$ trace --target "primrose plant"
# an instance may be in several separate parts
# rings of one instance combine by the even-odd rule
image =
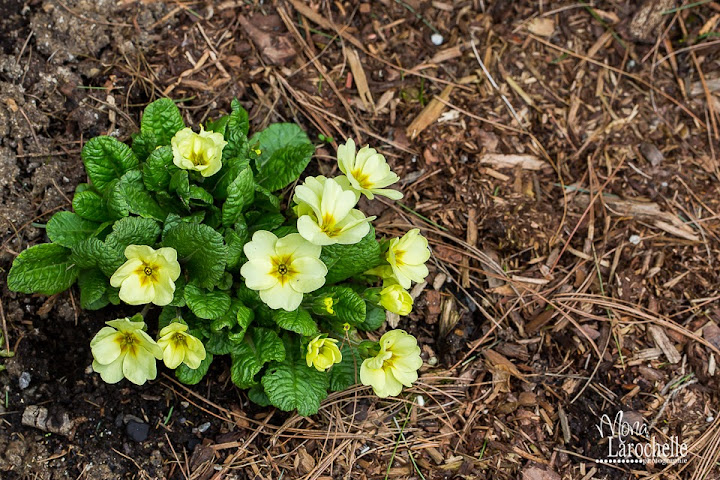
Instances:
[[[360,381],[381,397],[396,396],[416,380],[422,361],[416,339],[402,330],[390,330],[377,341],[364,340],[363,333],[380,329],[388,311],[407,316],[414,302],[406,289],[428,276],[429,243],[416,229],[401,237],[378,241],[369,217],[356,208],[360,196],[399,199],[403,194],[388,187],[399,180],[382,155],[367,146],[357,150],[352,138],[338,148],[338,165],[343,174],[334,178],[308,177],[284,200],[285,189],[298,180],[310,161],[315,148],[297,124],[274,124],[249,138],[248,113],[234,100],[231,113],[200,127],[199,134],[186,126],[173,100],[162,99],[149,104],[141,118],[141,131],[132,137],[131,147],[110,136],[93,137],[82,149],[82,159],[91,183],[78,185],[72,203],[74,212],[62,211],[54,214],[45,227],[51,243],[34,245],[18,255],[8,275],[7,284],[12,291],[50,295],[67,290],[77,281],[82,309],[97,310],[111,304],[143,305],[142,311],[129,318],[110,320],[90,342],[94,369],[108,384],[127,379],[137,385],[156,378],[159,359],[185,384],[198,384],[217,356],[230,355],[232,381],[256,403],[308,415],[315,413],[329,390],[340,391]],[[160,307],[156,340],[148,334],[145,319],[152,304]]]

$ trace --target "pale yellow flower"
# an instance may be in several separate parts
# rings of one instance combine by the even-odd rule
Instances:
[[[400,238],[394,238],[390,240],[389,247],[386,255],[386,259],[390,266],[397,281],[403,288],[408,289],[411,285],[411,281],[418,282],[422,282],[429,273],[425,263],[430,257],[430,253],[427,239],[421,235],[419,229],[412,229]]]
[[[337,345],[338,340],[330,338],[321,338],[323,335],[318,335],[307,345],[306,362],[308,367],[313,366],[319,371],[323,372],[332,366],[333,364],[338,363],[342,360],[342,355]]]
[[[291,234],[279,239],[270,232],[261,230],[254,233],[251,241],[244,245],[244,251],[249,261],[243,265],[240,272],[245,279],[247,288],[258,291],[261,299],[272,309],[283,309],[289,311],[297,309],[301,302],[304,294],[316,290],[324,285],[328,267],[319,259],[322,247],[310,243],[298,234]]]
[[[423,365],[416,339],[402,330],[391,330],[383,335],[379,342],[380,350],[376,356],[363,360],[360,371],[360,380],[363,385],[372,386],[375,394],[381,398],[398,395],[402,390],[403,385],[409,388],[418,377],[417,370]]]
[[[384,188],[395,183],[399,180],[398,175],[392,172],[384,156],[368,146],[361,148],[356,155],[354,139],[348,139],[345,145],[339,145],[337,153],[339,168],[344,173],[353,189],[371,199],[376,195],[382,195],[394,200],[402,198],[403,194],[397,190]]]
[[[206,357],[206,352],[203,344],[200,340],[186,332],[188,330],[188,326],[178,322],[173,322],[160,330],[157,343],[163,351],[163,360],[166,366],[171,369],[177,368],[181,363],[185,363],[190,369],[197,369]]]
[[[298,204],[295,211],[298,215],[297,227],[300,234],[307,240],[316,245],[322,246],[336,244],[353,244],[359,242],[370,230],[369,222],[376,217],[367,217],[359,210],[354,208],[357,202],[357,197],[355,193],[345,189],[334,179],[320,177],[308,177],[303,184],[296,187],[294,201]]]
[[[142,321],[133,321],[126,318],[107,322],[107,326],[102,328],[93,339],[90,344],[92,354],[94,358],[92,366],[94,371],[100,374],[102,379],[108,383],[114,384],[125,378],[137,385],[142,385],[148,380],[154,380],[157,374],[156,365],[156,359],[162,358],[162,350],[144,330],[146,324]]]
[[[173,153],[173,162],[179,169],[193,170],[198,171],[204,177],[210,177],[219,171],[222,166],[222,150],[227,144],[222,134],[217,132],[205,131],[201,125],[200,133],[195,133],[189,128],[185,128],[177,132],[171,140],[171,144]]]
[[[411,312],[413,304],[413,300],[409,293],[400,285],[396,283],[384,287],[380,293],[380,303],[386,310],[399,315],[407,315]]]
[[[161,248],[157,250],[145,245],[130,245],[124,250],[124,255],[128,260],[110,277],[110,284],[114,287],[120,287],[119,296],[126,304],[135,305],[151,303],[160,306],[165,306],[172,302],[175,289],[175,282],[180,274],[180,266],[177,260],[177,253],[175,249],[168,247]]]

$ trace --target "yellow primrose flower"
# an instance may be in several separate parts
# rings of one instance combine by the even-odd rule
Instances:
[[[346,176],[352,188],[358,192],[363,194],[369,199],[373,199],[375,195],[382,195],[394,200],[402,199],[403,194],[396,190],[384,188],[399,181],[398,175],[392,172],[383,155],[379,154],[375,149],[366,146],[355,152],[356,147],[353,139],[348,139],[346,144],[338,146],[337,156],[339,167]]]
[[[199,171],[203,177],[210,177],[219,171],[222,166],[222,150],[227,144],[222,134],[218,132],[205,131],[201,125],[199,134],[192,131],[192,128],[185,128],[177,132],[171,140],[171,144],[173,153],[173,162],[179,169],[194,170]]]
[[[379,342],[380,350],[376,356],[363,360],[360,371],[360,380],[363,385],[372,386],[375,394],[381,398],[398,395],[401,391],[403,385],[409,388],[418,377],[417,370],[423,365],[416,339],[402,330],[391,330],[383,335]]]
[[[323,304],[324,302],[325,309],[330,315],[334,315],[335,314],[333,306],[334,306],[334,301],[332,297],[327,297],[323,299]]]
[[[160,330],[157,343],[163,351],[163,360],[166,366],[171,369],[177,368],[181,363],[185,363],[190,369],[197,369],[206,357],[206,352],[203,344],[200,340],[186,332],[188,330],[188,326],[178,322],[173,322]]]
[[[411,281],[418,282],[422,282],[429,273],[425,263],[430,257],[430,253],[427,239],[421,235],[419,229],[412,229],[401,238],[394,238],[390,240],[388,251],[386,255],[386,259],[390,265],[397,281],[403,288],[408,289],[411,285]]]
[[[402,315],[407,315],[411,312],[413,304],[413,300],[409,293],[400,285],[396,283],[394,283],[383,288],[380,293],[380,305],[390,312]]]
[[[334,179],[320,177],[308,177],[303,184],[296,187],[294,200],[297,204],[296,211],[298,218],[297,227],[300,234],[307,240],[316,245],[322,246],[336,244],[353,244],[359,242],[369,231],[370,227],[369,222],[376,217],[367,217],[359,210],[354,208],[357,202],[357,197],[355,193],[345,189]]]
[[[249,261],[243,265],[240,272],[245,279],[247,288],[258,291],[261,299],[272,309],[283,309],[289,311],[297,309],[301,302],[304,294],[316,290],[324,285],[327,268],[319,258],[322,247],[310,243],[298,234],[290,234],[280,239],[270,232],[261,230],[254,233],[251,241],[244,245],[244,251]]]
[[[124,250],[124,255],[128,260],[110,277],[110,284],[114,287],[120,287],[119,296],[126,304],[135,305],[151,303],[160,306],[165,306],[172,302],[175,289],[175,282],[180,274],[180,266],[177,260],[177,253],[175,249],[168,247],[161,248],[157,250],[145,245],[130,245]]]
[[[93,370],[98,373],[105,382],[113,384],[125,378],[137,385],[142,385],[148,380],[154,380],[157,374],[156,359],[162,358],[162,350],[144,330],[146,324],[142,321],[135,321],[125,318],[107,322],[107,326],[102,328],[93,339],[90,344],[92,354],[94,358],[92,366]]]
[[[323,372],[332,366],[333,364],[338,363],[342,360],[342,356],[337,344],[338,340],[330,338],[321,338],[323,335],[318,335],[307,346],[306,362],[308,367],[314,366],[318,371]]]

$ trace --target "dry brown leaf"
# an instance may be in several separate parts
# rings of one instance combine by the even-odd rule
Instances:
[[[363,67],[356,50],[352,48],[347,48],[347,54],[348,60],[360,98],[366,108],[370,109],[370,108],[374,109],[375,107],[374,103]]]
[[[496,168],[514,168],[518,166],[524,169],[531,170],[540,170],[547,167],[550,167],[550,165],[535,155],[525,154],[504,154],[486,153],[479,158],[479,163],[492,165]]]
[[[406,134],[410,139],[414,139],[421,132],[431,124],[437,120],[446,106],[439,98],[447,102],[454,87],[448,84],[437,98],[433,98],[427,105],[406,129]]]

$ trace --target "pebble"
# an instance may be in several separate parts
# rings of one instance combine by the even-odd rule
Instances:
[[[29,387],[32,378],[30,373],[26,372],[22,372],[22,373],[19,378],[19,387],[22,391],[23,390]]]
[[[438,46],[442,45],[444,41],[444,37],[440,34],[439,33],[435,33],[431,35],[431,40],[434,45]]]
[[[205,422],[197,427],[192,429],[193,433],[203,433],[207,431],[210,428],[211,424],[210,422]]]
[[[634,234],[629,237],[629,242],[634,245],[638,245],[640,243],[641,239],[639,235]]]
[[[134,420],[130,420],[126,426],[126,432],[129,437],[134,441],[139,443],[145,441],[148,437],[150,426],[145,423],[140,423]]]

